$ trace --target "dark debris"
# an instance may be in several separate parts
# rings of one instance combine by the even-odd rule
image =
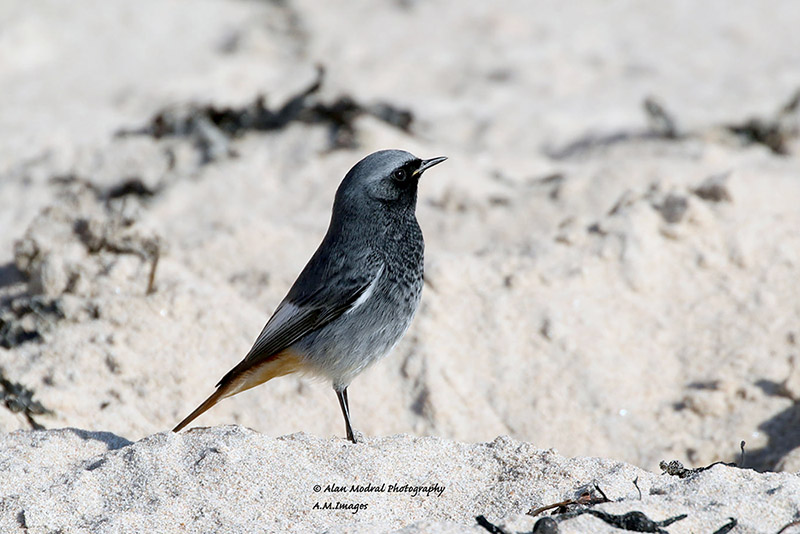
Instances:
[[[544,150],[552,159],[565,159],[581,155],[591,151],[633,141],[648,140],[680,140],[690,138],[706,138],[708,131],[717,132],[721,130],[733,136],[741,142],[742,146],[761,145],[766,147],[775,154],[782,156],[789,155],[789,143],[800,136],[800,127],[790,118],[800,110],[800,89],[772,116],[768,117],[752,117],[741,121],[712,126],[696,131],[681,131],[674,116],[659,102],[654,97],[646,97],[642,104],[648,124],[647,130],[614,132],[600,135],[590,134],[576,140],[560,148],[548,148]]]
[[[738,521],[734,518],[730,516],[729,522],[724,525],[715,531],[713,534],[726,534],[732,530],[732,529],[738,525]]]
[[[549,516],[541,518],[534,525],[531,534],[558,534],[558,522],[587,514],[591,515],[618,529],[634,532],[668,534],[665,528],[689,516],[685,513],[658,521],[651,519],[641,511],[633,511],[622,514],[613,514],[598,510],[583,508],[558,516]],[[485,516],[479,515],[475,517],[477,524],[492,534],[509,534],[507,531],[487,520]],[[731,516],[728,522],[712,534],[726,534],[738,525],[738,521]],[[800,521],[795,521],[784,526],[777,534],[781,534],[790,527],[800,525]]]
[[[796,136],[797,132],[788,131],[780,122],[774,119],[767,119],[755,117],[749,119],[742,123],[736,123],[723,126],[723,128],[735,135],[742,141],[745,146],[755,144],[763,145],[770,149],[773,153],[780,155],[788,155],[789,153],[787,144],[790,137]]]
[[[671,113],[666,110],[662,104],[657,101],[654,97],[646,97],[643,103],[643,107],[649,123],[650,131],[655,135],[661,138],[668,139],[678,139],[682,136],[679,133],[676,122]]]
[[[136,238],[117,237],[107,233],[107,228],[94,225],[88,219],[79,219],[74,222],[73,231],[91,254],[95,254],[104,251],[116,254],[134,254],[142,260],[150,263],[146,293],[148,296],[155,291],[155,281],[156,271],[161,253],[161,242],[158,237]]]
[[[800,526],[800,520],[796,520],[784,525],[781,529],[780,528],[776,534],[782,534],[792,527],[796,526]]]
[[[673,460],[669,462],[661,461],[658,466],[662,469],[662,474],[667,474],[672,476],[676,476],[680,478],[686,478],[711,468],[717,465],[724,465],[730,467],[737,467],[737,464],[732,462],[729,463],[720,461],[698,468],[686,468],[679,460]]]
[[[687,517],[687,515],[683,514],[658,521],[652,520],[640,511],[632,511],[619,515],[609,513],[591,508],[597,504],[611,502],[598,485],[594,484],[592,488],[584,490],[578,498],[571,499],[530,510],[526,514],[535,516],[547,510],[553,510],[551,515],[540,519],[535,525],[542,523],[542,529],[551,529],[537,531],[535,527],[533,532],[557,532],[557,529],[551,530],[556,523],[574,518],[584,514],[589,514],[617,528],[635,532],[641,532],[668,533],[661,527],[666,527]],[[641,500],[641,491],[638,486],[638,477],[632,482],[639,493],[639,500]],[[545,527],[544,519],[549,520]]]
[[[534,525],[531,534],[558,534],[558,522],[551,517],[542,517]],[[494,524],[487,520],[485,516],[479,515],[474,518],[480,527],[482,527],[491,534],[509,534],[507,531]]]
[[[413,112],[386,102],[366,105],[345,94],[331,102],[320,101],[316,96],[323,84],[325,69],[319,65],[315,80],[275,110],[269,108],[263,95],[258,95],[251,104],[239,108],[229,107],[218,107],[211,104],[190,106],[183,109],[170,108],[160,111],[143,127],[118,131],[117,136],[146,135],[158,139],[166,137],[187,137],[193,140],[201,155],[201,163],[208,163],[225,155],[232,158],[236,154],[230,147],[230,140],[249,131],[272,131],[281,129],[294,121],[310,124],[319,124],[327,126],[329,130],[330,149],[352,148],[358,145],[355,124],[356,119],[364,115],[371,115],[386,123],[409,133],[414,120]]]
[[[575,499],[569,499],[559,502],[529,510],[526,514],[534,517],[545,511],[554,509],[553,514],[562,514],[567,513],[575,507],[593,506],[593,505],[610,502],[608,498],[598,485],[594,484],[592,488],[587,488]]]
[[[122,179],[117,183],[107,187],[102,187],[86,179],[74,174],[64,174],[55,176],[51,178],[50,182],[57,185],[66,186],[76,185],[84,187],[93,193],[97,199],[108,203],[113,200],[132,196],[143,200],[147,200],[155,196],[160,192],[161,188],[148,186],[139,176],[129,176]]]
[[[732,202],[732,197],[727,187],[727,181],[730,175],[730,171],[720,174],[712,175],[705,180],[697,187],[692,190],[692,193],[704,200],[712,202]]]
[[[479,526],[483,527],[487,531],[492,534],[508,534],[505,530],[495,525],[486,519],[486,517],[482,515],[477,515],[475,519]]]
[[[86,248],[88,253],[93,254],[104,252],[115,254],[131,254],[150,264],[146,292],[147,296],[155,292],[155,281],[156,271],[162,251],[162,242],[158,236],[140,236],[135,233],[130,234],[120,230],[134,225],[136,217],[125,214],[125,207],[129,196],[142,200],[147,200],[162,192],[163,184],[149,186],[138,176],[129,176],[110,186],[101,186],[83,177],[73,174],[56,175],[50,179],[51,183],[65,187],[65,194],[72,196],[79,191],[87,191],[104,204],[110,219],[100,220],[89,217],[76,218],[72,224],[72,232]],[[4,337],[2,310],[0,308],[0,346],[2,346]],[[34,249],[28,263],[39,253]],[[71,280],[67,292],[73,286]]]
[[[596,517],[613,526],[627,531],[651,533],[668,534],[667,531],[662,528],[687,517],[687,513],[665,519],[661,521],[655,521],[646,516],[643,512],[637,511],[632,511],[621,515],[611,514],[603,511],[591,509],[583,509],[569,513],[569,519],[584,514],[589,514]]]
[[[718,461],[702,467],[694,468],[686,468],[679,460],[674,460],[667,462],[662,460],[658,465],[662,470],[662,474],[667,474],[673,476],[677,476],[680,478],[686,478],[711,468],[717,465],[723,465],[729,467],[743,468],[745,460],[745,441],[741,441],[740,444],[741,455],[739,463]]]
[[[19,383],[13,382],[6,377],[2,368],[0,368],[0,400],[12,413],[21,413],[27,420],[33,429],[38,430],[45,428],[35,420],[33,416],[52,414],[52,411],[44,407],[40,402],[33,399],[34,395],[33,391]]]
[[[130,177],[111,187],[105,192],[105,196],[109,199],[119,198],[131,195],[141,198],[148,198],[153,197],[156,193],[156,191],[148,186],[138,177]]]
[[[614,514],[591,508],[594,504],[610,502],[596,484],[594,489],[601,494],[601,498],[587,496],[590,492],[583,493],[578,499],[565,501],[529,511],[528,515],[535,515],[546,510],[556,508],[552,515],[540,518],[535,524],[531,534],[557,534],[559,522],[571,519],[586,514],[591,515],[614,527],[632,532],[668,534],[664,528],[687,517],[687,514],[682,514],[657,521],[650,518],[641,511],[632,511],[622,514]],[[475,518],[479,525],[492,534],[506,534],[506,531],[488,521],[482,514]],[[736,519],[732,519],[734,526]]]
[[[45,296],[37,295],[30,297],[25,296],[13,299],[0,310],[0,347],[7,349],[15,347],[27,342],[41,339],[43,333],[57,320],[64,318],[64,314],[59,301]]]
[[[549,147],[545,149],[545,154],[551,158],[557,160],[563,160],[582,155],[593,151],[599,149],[633,141],[647,139],[656,139],[659,137],[649,132],[618,132],[607,134],[589,134],[565,145],[565,146],[558,148]]]
[[[535,523],[531,534],[558,534],[558,522],[551,517],[542,517]]]

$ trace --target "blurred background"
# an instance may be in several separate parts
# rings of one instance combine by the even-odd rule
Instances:
[[[334,192],[349,167],[374,149],[402,148],[424,158],[446,154],[450,159],[421,182],[418,215],[426,240],[426,284],[417,320],[393,354],[357,378],[349,389],[354,426],[369,436],[405,433],[483,442],[503,433],[567,455],[609,456],[655,470],[663,458],[694,465],[739,458],[739,441],[747,441],[747,464],[760,469],[800,470],[798,337],[800,333],[800,32],[800,4],[792,1],[548,2],[363,1],[324,3],[306,0],[96,1],[2,1],[0,14],[0,431],[67,426],[110,431],[132,440],[169,429],[210,393],[218,379],[242,357],[325,233]],[[243,424],[273,436],[296,432],[344,436],[340,412],[330,385],[289,376],[225,401],[198,420],[196,425]]]

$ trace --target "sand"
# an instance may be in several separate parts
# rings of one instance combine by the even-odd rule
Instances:
[[[520,516],[533,506],[564,499],[596,478],[613,502],[596,507],[617,513],[640,509],[654,519],[687,513],[669,532],[714,531],[736,516],[741,532],[773,532],[793,519],[800,497],[792,474],[799,471],[800,210],[800,112],[788,104],[800,87],[800,7],[787,0],[768,8],[745,2],[643,4],[609,3],[353,2],[334,7],[311,2],[149,1],[3,3],[0,7],[0,94],[4,94],[0,126],[0,456],[0,524],[21,529],[20,509],[31,531],[134,531],[143,520],[155,530],[279,531],[291,524],[299,531],[471,531],[475,514],[529,532],[534,522]],[[336,399],[329,385],[301,377],[283,378],[219,404],[195,423],[215,428],[174,436],[164,433],[211,393],[218,378],[240,360],[324,234],[335,189],[345,172],[364,155],[388,146],[450,159],[422,181],[417,214],[426,239],[426,282],[416,322],[392,355],[359,376],[349,389],[354,424],[368,439],[362,449],[348,447]],[[428,468],[448,488],[437,501],[375,494],[366,512],[317,514],[309,507],[318,473],[341,476],[348,485],[373,473],[380,482],[423,480]],[[746,441],[745,467],[778,475],[719,465],[686,481],[658,474],[661,460],[678,460],[691,467],[738,460]],[[511,450],[524,465],[506,485],[496,473],[507,465],[491,455],[492,447]],[[595,517],[583,516],[559,523],[564,532],[607,528]],[[224,450],[217,466],[195,467],[203,447]],[[151,513],[142,507],[151,486],[156,487]],[[640,503],[630,481],[638,475],[644,496]],[[227,107],[238,122],[214,122]]]
[[[538,519],[524,514],[527,510],[573,498],[596,485],[611,502],[592,506],[593,511],[619,516],[636,510],[656,522],[686,514],[669,528],[671,532],[711,532],[737,519],[736,533],[774,531],[796,512],[800,482],[792,473],[766,474],[720,465],[686,479],[652,473],[618,461],[596,458],[568,458],[503,435],[488,443],[464,444],[441,438],[403,435],[369,439],[356,445],[301,433],[275,438],[236,426],[222,426],[179,434],[160,432],[134,443],[110,433],[71,429],[10,433],[0,440],[0,464],[4,469],[0,490],[4,496],[0,527],[6,532],[86,531],[91,532],[397,532],[485,532],[474,519],[481,514],[492,523],[513,532],[530,532]],[[559,532],[618,532],[597,516],[583,515],[559,521]],[[768,494],[770,506],[763,505]]]

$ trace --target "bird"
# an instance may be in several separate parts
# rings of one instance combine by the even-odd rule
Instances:
[[[423,160],[406,151],[390,149],[375,152],[363,158],[350,169],[336,191],[329,226],[320,245],[265,325],[244,359],[223,376],[210,396],[172,430],[178,432],[221,400],[276,378],[293,373],[302,373],[330,380],[344,418],[347,439],[356,444],[357,440],[351,422],[347,388],[357,375],[390,352],[409,328],[419,304],[423,285],[424,240],[416,215],[419,179],[425,171],[447,159],[443,156]]]

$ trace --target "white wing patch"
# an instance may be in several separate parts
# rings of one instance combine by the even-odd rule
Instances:
[[[264,327],[255,342],[251,352],[261,343],[285,325],[291,318],[297,314],[300,308],[291,302],[283,301],[274,312],[273,315]]]
[[[348,314],[352,312],[364,304],[370,297],[373,293],[376,286],[384,271],[385,265],[386,264],[382,264],[375,277],[370,283],[366,289],[344,314]]]

